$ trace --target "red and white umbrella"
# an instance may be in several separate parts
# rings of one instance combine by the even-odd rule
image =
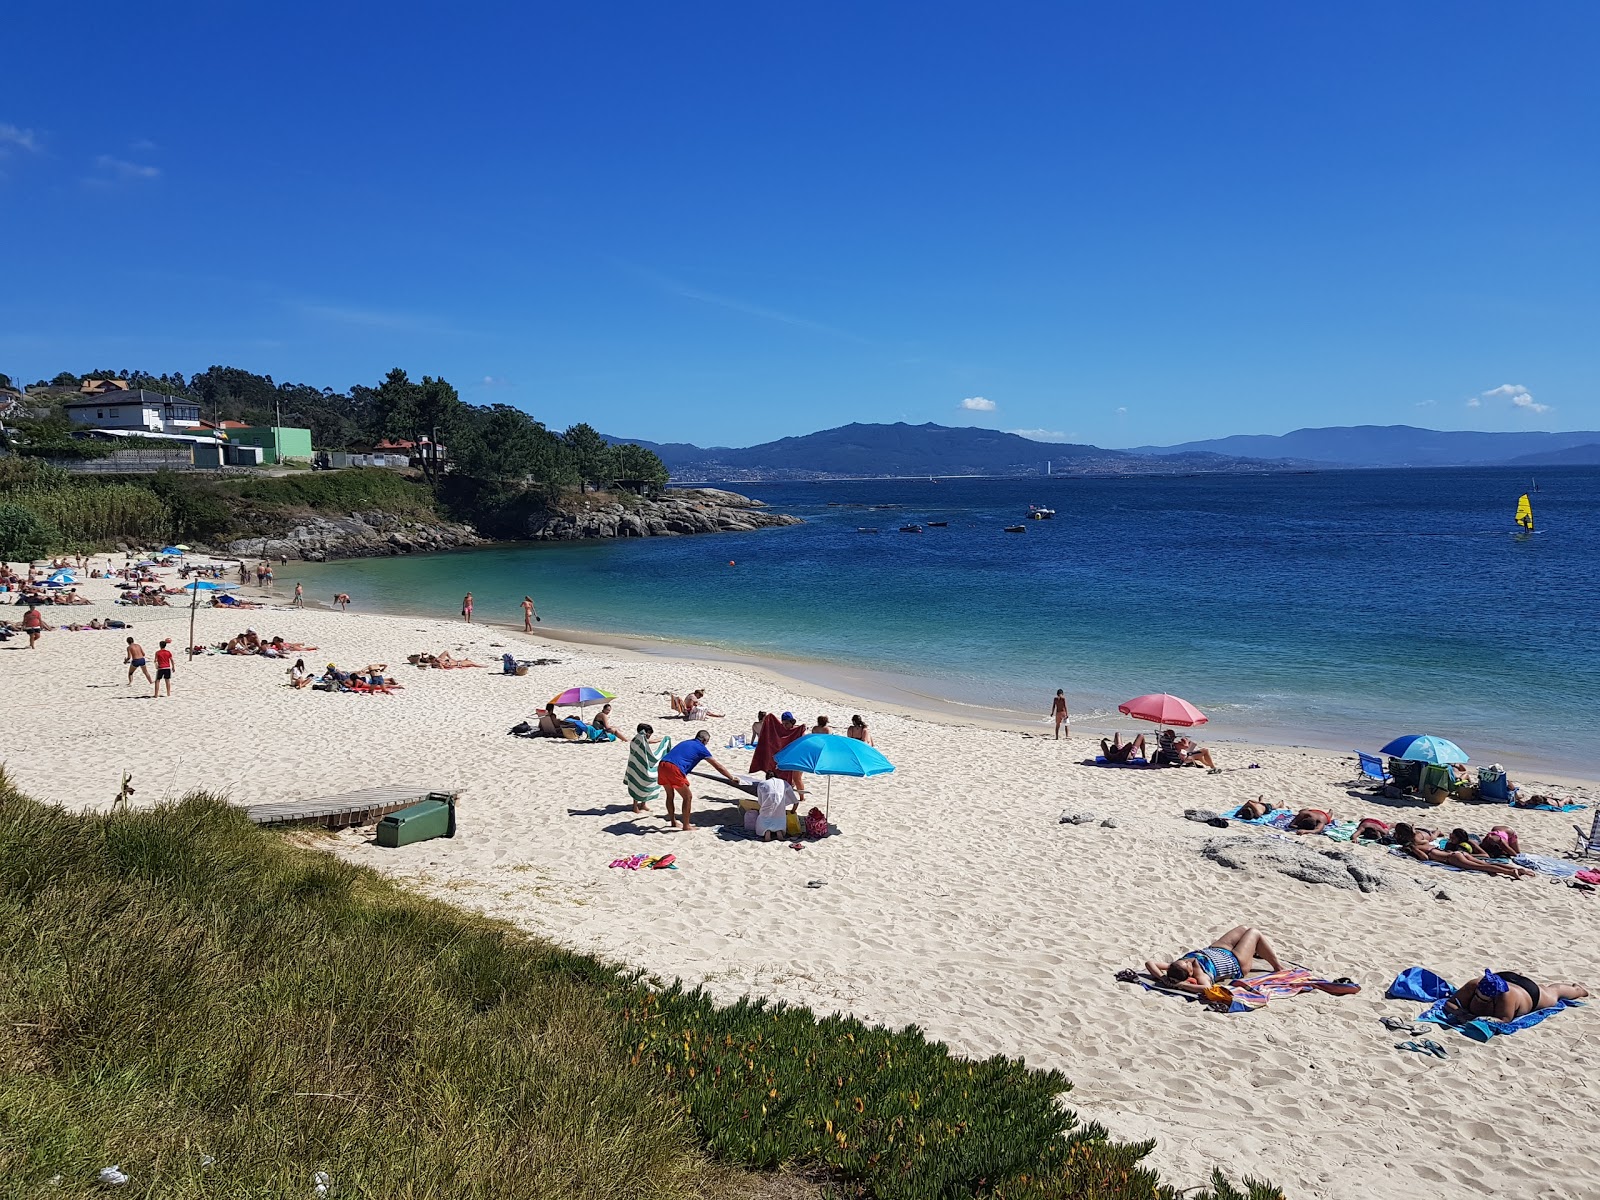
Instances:
[[[1118,706],[1118,711],[1132,717],[1153,722],[1159,725],[1191,727],[1206,723],[1209,718],[1193,705],[1179,697],[1164,693],[1155,693],[1139,696]]]

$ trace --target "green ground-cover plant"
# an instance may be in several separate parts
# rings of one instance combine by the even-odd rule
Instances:
[[[327,1171],[335,1197],[737,1197],[759,1193],[762,1178],[743,1169],[791,1166],[813,1174],[835,1195],[922,1198],[991,1195],[1009,1200],[1174,1200],[1139,1162],[1148,1147],[1115,1144],[1058,1106],[1066,1079],[1010,1060],[965,1061],[918,1034],[748,1002],[719,1009],[700,993],[661,989],[483,918],[408,894],[377,875],[250,826],[239,813],[204,795],[143,813],[76,814],[23,799],[0,774],[0,1197],[37,1195],[59,1174],[59,1195],[92,1195],[94,1171],[115,1162],[134,1177],[136,1196],[309,1196],[314,1172]],[[1208,1200],[1265,1200],[1279,1193],[1260,1184],[1240,1193],[1219,1179]]]

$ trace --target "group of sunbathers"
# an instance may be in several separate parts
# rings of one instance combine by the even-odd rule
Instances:
[[[1504,825],[1496,825],[1480,838],[1461,828],[1452,829],[1448,834],[1403,822],[1391,824],[1369,817],[1359,821],[1352,835],[1352,842],[1370,841],[1395,847],[1407,856],[1418,860],[1480,873],[1517,878],[1537,873],[1508,861],[1520,853],[1518,835]],[[1318,834],[1324,832],[1336,821],[1331,811],[1317,808],[1303,808],[1296,811],[1284,829],[1291,834]],[[1265,800],[1264,796],[1240,806],[1235,815],[1242,820],[1255,821],[1286,808]]]
[[[436,655],[425,653],[408,655],[407,662],[421,668],[452,669],[479,667],[485,666],[467,658],[456,658],[446,650]]]
[[[1179,737],[1174,730],[1164,729],[1159,734],[1157,751],[1150,761],[1159,766],[1200,766],[1212,771],[1218,771],[1209,749],[1202,747],[1186,736]],[[1100,744],[1102,755],[1108,764],[1129,764],[1146,758],[1147,743],[1143,734],[1136,735],[1131,741],[1123,742],[1119,733],[1114,733],[1110,740],[1102,739]]]
[[[295,642],[286,642],[280,635],[269,639],[262,639],[252,628],[247,630],[223,643],[218,643],[214,648],[229,655],[259,655],[271,658],[286,657],[287,652],[316,651],[317,646]]]
[[[1261,931],[1249,926],[1238,926],[1212,940],[1211,945],[1187,952],[1170,961],[1147,960],[1144,965],[1149,976],[1168,988],[1199,996],[1212,987],[1243,979],[1253,972],[1257,961],[1264,962],[1273,973],[1285,968]],[[1489,971],[1455,991],[1445,1004],[1445,1015],[1455,1020],[1466,1021],[1485,1017],[1507,1022],[1541,1009],[1557,1007],[1563,1000],[1578,1000],[1590,995],[1585,987],[1577,983],[1541,985],[1526,975],[1511,971]]]

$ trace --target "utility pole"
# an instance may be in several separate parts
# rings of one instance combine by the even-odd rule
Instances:
[[[274,437],[274,449],[276,464],[282,466],[280,426],[282,421],[281,412],[281,397],[275,397],[275,424],[273,429]]]

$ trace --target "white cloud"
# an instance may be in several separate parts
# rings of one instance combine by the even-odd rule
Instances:
[[[1550,411],[1551,406],[1537,403],[1525,386],[1516,384],[1505,384],[1481,393],[1481,399],[1509,399],[1513,406],[1535,413],[1544,413]]]
[[[154,166],[135,163],[108,155],[99,155],[95,161],[95,166],[119,180],[129,181],[155,179],[160,176],[160,169]]]
[[[1468,408],[1476,408],[1481,407],[1482,402],[1480,398],[1474,397],[1466,399],[1465,403]]]
[[[1120,406],[1115,409],[1116,413],[1120,415],[1125,414],[1129,411],[1126,406]]]
[[[13,146],[31,152],[38,152],[40,148],[35,132],[30,129],[24,129],[12,124],[0,122],[0,147]]]
[[[1013,429],[1006,432],[1035,441],[1048,442],[1066,442],[1071,440],[1071,435],[1065,432],[1042,429]]]
[[[996,402],[980,396],[966,398],[962,400],[959,407],[964,410],[982,412],[992,412],[996,410],[997,406]]]
[[[1428,407],[1436,405],[1437,401],[1434,399],[1428,399],[1416,402],[1415,407]]]

